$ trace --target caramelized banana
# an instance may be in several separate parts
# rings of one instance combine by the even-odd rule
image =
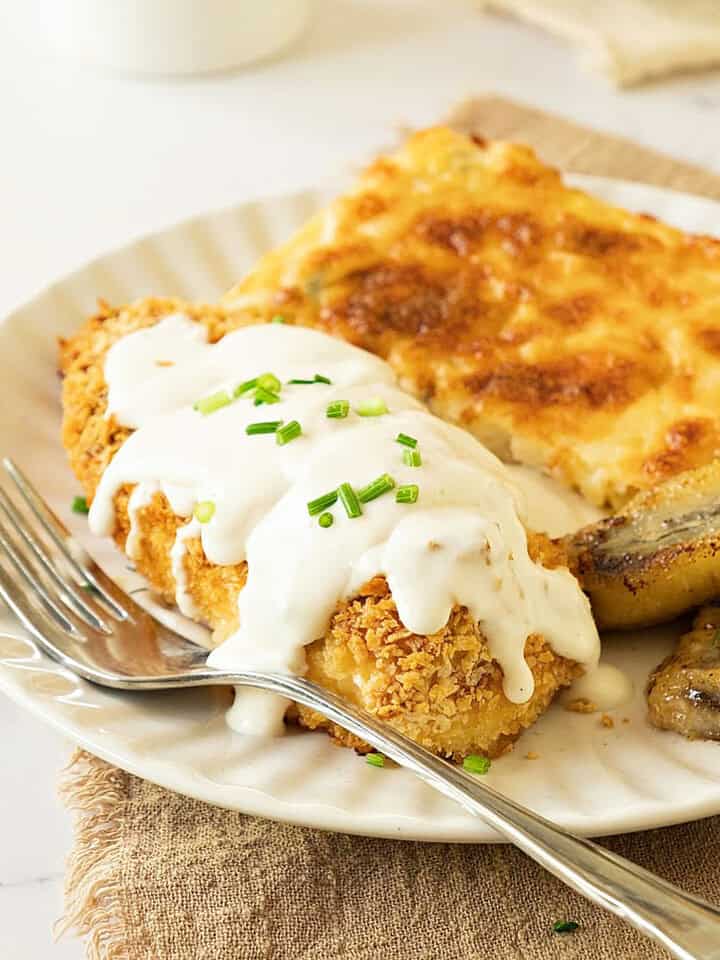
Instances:
[[[702,738],[720,740],[720,606],[705,606],[694,619],[693,630],[681,637],[675,652],[664,660],[650,676],[647,691],[649,720],[656,727],[674,731],[692,739]]]
[[[571,567],[590,597],[594,615],[599,627],[617,629],[647,626],[671,620],[687,610],[720,596],[720,460],[681,474],[633,498],[619,513],[568,536],[562,541],[569,554]]]

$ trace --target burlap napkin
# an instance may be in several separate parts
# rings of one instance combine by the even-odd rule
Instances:
[[[660,958],[667,955],[618,920],[589,905],[510,847],[430,844],[364,839],[279,824],[207,806],[145,782],[83,752],[68,769],[63,792],[78,816],[75,844],[68,867],[66,915],[59,928],[87,936],[88,956],[94,960],[438,960],[602,960]],[[464,106],[453,118],[457,126],[532,143],[546,159],[566,169],[639,179],[720,198],[720,178],[638,147],[490,97]],[[607,845],[687,889],[720,902],[720,817],[688,825],[615,838]],[[559,936],[551,928],[557,919],[573,919],[581,924],[576,932]]]

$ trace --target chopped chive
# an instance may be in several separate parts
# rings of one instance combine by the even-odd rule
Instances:
[[[334,523],[334,519],[332,514],[328,512],[324,512],[319,516],[318,521],[320,527],[327,528],[331,527]]]
[[[74,513],[87,515],[89,512],[89,508],[87,502],[86,497],[82,496],[75,496],[71,503],[71,508]]]
[[[264,422],[257,422],[246,425],[246,434],[250,436],[275,433],[283,422],[281,421],[268,421]]]
[[[396,436],[396,442],[410,448],[416,448],[418,443],[417,439],[411,436],[405,434],[401,432]]]
[[[313,379],[309,379],[293,378],[286,382],[290,385],[311,385],[317,382]]]
[[[287,322],[284,316],[277,314],[271,318],[271,323],[280,324],[286,324]]]
[[[293,420],[278,428],[276,432],[276,442],[280,445],[284,445],[288,443],[301,435],[302,431],[299,421]]]
[[[376,767],[384,767],[385,758],[382,754],[378,753],[368,753],[365,758],[367,764]]]
[[[347,418],[349,411],[349,402],[345,400],[340,400],[329,403],[326,409],[326,418]]]
[[[231,403],[231,398],[227,392],[223,390],[196,401],[194,408],[203,415],[208,415],[225,406]]]
[[[328,378],[316,373],[312,379],[294,378],[289,380],[287,384],[302,385],[311,385],[319,383],[330,384],[333,382]]]
[[[389,474],[385,473],[357,492],[357,496],[361,503],[367,503],[388,492],[395,487],[395,481]]]
[[[254,405],[257,406],[264,403],[268,404],[272,404],[280,402],[280,398],[275,393],[260,386],[255,389],[254,398]]]
[[[491,764],[490,759],[481,755],[469,755],[463,759],[463,769],[470,773],[479,774],[486,774],[490,768]]]
[[[282,386],[281,381],[273,374],[269,372],[260,375],[257,379],[257,387],[276,394],[281,390]]]
[[[408,449],[403,450],[403,461],[405,465],[412,467],[418,467],[422,465],[422,458],[419,450],[415,449]]]
[[[361,516],[362,509],[356,493],[350,484],[346,482],[338,486],[338,496],[344,507],[348,517],[352,519]]]
[[[307,503],[307,508],[310,516],[314,516],[322,512],[336,503],[338,498],[338,492],[333,490],[312,500]]]
[[[316,373],[314,376],[314,382],[319,383],[328,384],[328,385],[332,384],[332,381],[324,375],[318,374]]]
[[[233,392],[233,396],[237,398],[256,387],[258,382],[257,378],[253,378],[238,385]]]
[[[575,921],[569,921],[558,921],[553,924],[553,932],[561,934],[573,932],[578,929],[579,923]]]
[[[200,501],[196,505],[193,512],[196,519],[202,524],[209,522],[212,518],[215,512],[215,504],[211,501]]]
[[[389,412],[388,408],[384,400],[380,397],[375,397],[361,403],[356,408],[357,413],[361,416],[380,416]]]
[[[417,501],[419,493],[419,487],[415,484],[409,484],[398,487],[396,493],[396,502],[404,504],[412,504]]]

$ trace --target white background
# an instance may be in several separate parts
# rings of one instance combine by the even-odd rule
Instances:
[[[302,41],[283,59],[230,75],[183,81],[133,79],[53,58],[10,12],[21,0],[0,2],[0,316],[48,282],[107,248],[204,210],[306,185],[359,163],[377,148],[393,141],[399,125],[420,125],[438,120],[457,102],[474,93],[500,92],[635,140],[720,171],[720,75],[708,74],[624,93],[613,90],[604,78],[583,72],[567,46],[530,27],[474,11],[469,4],[447,0],[319,0],[316,20]],[[0,955],[6,960],[79,960],[84,952],[72,939],[52,948],[50,926],[59,913],[63,865],[70,838],[69,823],[56,798],[57,772],[69,756],[70,746],[0,696]]]

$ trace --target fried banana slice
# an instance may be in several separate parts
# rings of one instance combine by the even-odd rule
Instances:
[[[694,621],[692,630],[681,637],[675,652],[664,660],[650,676],[647,691],[649,721],[656,727],[676,732],[690,739],[709,739],[720,740],[720,605],[710,605],[701,609]]]
[[[571,558],[571,568],[589,595],[597,625],[606,629],[632,628],[665,622],[720,595],[720,460],[686,472],[634,497],[620,512],[565,539],[564,544]]]

